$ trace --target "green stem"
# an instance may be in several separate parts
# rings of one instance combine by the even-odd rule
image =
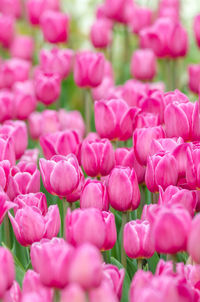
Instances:
[[[167,261],[170,261],[171,260],[173,264],[173,272],[176,273],[176,260],[177,262],[176,254],[172,254],[171,256],[171,254],[167,254]]]
[[[143,207],[144,206],[146,202],[145,190],[145,186],[146,185],[142,184],[140,186],[141,200],[142,209]]]
[[[6,245],[10,250],[11,248],[11,244],[10,231],[10,227],[8,214],[7,213],[4,219],[4,228]]]
[[[108,252],[110,251],[102,251],[102,255],[105,263],[109,263],[109,257],[110,259],[109,254]]]
[[[63,204],[63,236],[65,239],[65,220],[68,206],[68,202],[64,199],[62,200]]]
[[[139,269],[142,270],[143,268],[143,259],[139,258],[137,259],[138,271]]]
[[[121,243],[121,262],[125,269],[126,269],[127,265],[127,257],[124,249],[123,240],[123,232],[125,224],[128,222],[128,212],[122,212],[122,217],[121,230],[122,234]]]
[[[60,291],[56,289],[54,291],[54,297],[53,302],[60,302]]]
[[[86,89],[84,93],[85,94],[84,99],[85,114],[86,130],[86,134],[88,134],[90,132],[91,128],[91,109],[92,105],[91,100],[90,91]]]

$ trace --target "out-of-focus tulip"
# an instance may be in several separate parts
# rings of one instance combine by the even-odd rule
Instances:
[[[102,258],[99,250],[91,244],[85,243],[76,249],[71,265],[69,274],[70,278],[70,282],[78,283],[83,288],[86,290],[97,287],[99,286],[102,280],[103,274],[102,262]]]
[[[89,51],[83,51],[78,53],[77,53],[75,57],[74,76],[75,83],[80,87],[96,87],[102,83],[104,73],[105,61],[104,57],[102,53],[97,53]]]
[[[168,152],[164,153],[165,152],[161,152],[157,154],[148,157],[147,165],[145,177],[145,182],[148,189],[152,192],[158,192],[158,187],[161,186],[164,190],[170,185],[176,185],[178,180],[178,166],[175,158],[172,154]]]
[[[80,198],[80,206],[82,209],[87,208],[97,208],[104,211],[108,211],[109,207],[109,203],[108,198],[106,185],[103,182],[95,180],[88,179],[85,184],[82,190]]]
[[[183,93],[177,89],[173,90],[175,91],[171,91],[164,94],[164,102],[165,106],[166,106],[174,102],[178,104],[179,103],[185,103],[189,102],[189,98]]]
[[[135,220],[126,224],[124,228],[123,243],[126,254],[131,258],[147,258],[152,257],[155,251],[154,247],[154,243],[152,239],[152,236],[149,222],[145,220]]]
[[[98,288],[92,289],[89,292],[89,301],[92,302],[98,301],[99,302],[110,302],[110,301],[114,302],[118,302],[119,300],[115,291],[111,284],[104,280],[100,285]]]
[[[9,160],[9,161],[11,165],[14,165],[16,160],[15,156],[15,152],[14,141],[12,137],[6,135],[0,134],[0,160]]]
[[[82,287],[75,283],[72,283],[67,286],[67,287],[62,290],[61,295],[61,302],[69,302],[67,301],[74,302],[87,302],[86,297],[86,295]]]
[[[126,102],[130,107],[138,107],[139,105],[139,100],[140,100],[142,96],[146,94],[146,90],[147,86],[144,83],[134,79],[130,79],[132,80],[128,80],[122,87],[121,92],[121,96]]]
[[[10,199],[8,198],[7,194],[2,190],[4,189],[0,188],[0,224],[2,224],[4,218],[7,212],[11,209],[15,207],[15,204],[12,202],[6,201]]]
[[[24,154],[22,155],[21,160],[24,161],[30,162],[37,163],[39,154],[39,149],[35,148],[33,149],[29,149],[25,150]]]
[[[150,26],[152,22],[153,16],[153,12],[148,8],[137,6],[135,4],[131,20],[130,21],[130,26],[134,34],[139,34],[140,31],[146,27]]]
[[[150,155],[151,149],[151,144],[154,138],[155,139],[165,138],[165,133],[162,127],[160,126],[155,126],[157,127],[140,128],[135,130],[133,136],[133,145],[135,152],[136,157],[138,161],[141,165],[146,165],[147,163],[148,156]]]
[[[73,57],[74,55],[72,50],[70,49],[62,49],[54,48],[50,50],[44,49],[42,49],[40,53],[40,65],[43,71],[48,74],[51,73],[55,73],[59,74],[62,79],[66,78],[69,74],[72,68],[73,62]]]
[[[66,131],[51,133],[53,134],[46,134],[40,137],[40,144],[42,148],[43,152],[44,155],[46,159],[50,159],[52,156],[57,155],[63,155],[65,156],[71,153],[77,155],[80,142],[77,132],[72,130],[66,130]]]
[[[156,57],[154,53],[151,49],[138,49],[140,50],[136,50],[133,54],[131,62],[131,72],[132,76],[139,80],[144,80],[142,81],[148,80],[150,81],[151,80],[155,77],[156,73]]]
[[[200,232],[200,214],[196,215],[192,222],[191,229],[188,238],[187,249],[189,254],[195,262],[199,264],[200,262],[200,252],[198,242],[198,240]]]
[[[131,20],[133,11],[134,9],[134,5],[132,1],[130,0],[117,0],[115,1],[111,0],[107,0],[105,1],[105,5],[104,7],[106,16],[111,19],[117,22],[123,23],[127,24]]]
[[[200,49],[200,29],[199,31],[200,25],[200,14],[199,14],[195,16],[194,21],[193,27],[196,40],[198,46]]]
[[[58,116],[60,124],[60,130],[76,130],[80,137],[82,139],[85,133],[85,126],[83,118],[80,112],[78,111],[71,111],[67,112],[66,110],[62,109],[61,108],[58,112]]]
[[[31,247],[31,253],[30,253],[32,265],[34,270],[40,275],[40,279],[42,283],[46,286],[51,287],[62,289],[68,284],[69,280],[69,268],[71,264],[72,260],[74,256],[74,251],[73,247],[60,238],[54,238],[51,240],[43,239],[38,243],[34,243]]]
[[[20,58],[26,60],[32,60],[34,49],[34,41],[32,37],[30,36],[20,35],[16,35],[12,43],[10,48],[10,52],[12,57]]]
[[[3,247],[0,247],[0,276],[1,280],[0,285],[0,298],[2,299],[4,294],[5,294],[8,289],[11,288],[12,285],[15,277],[15,268],[13,258],[11,252],[7,249]]]
[[[189,87],[191,91],[197,94],[199,93],[200,87],[200,64],[195,64],[197,65],[192,64],[194,65],[189,65],[188,69],[189,83]]]
[[[3,90],[3,88],[0,92],[0,104],[1,108],[0,115],[0,122],[4,122],[6,120],[12,119],[14,114],[14,94],[7,90]]]
[[[121,211],[125,211],[137,209],[139,205],[140,201],[140,194],[137,177],[135,172],[134,169],[130,169],[129,167],[123,167],[119,166],[119,167],[114,168],[110,174],[108,180],[108,191],[109,201],[112,207],[117,210]]]
[[[180,1],[178,0],[173,0],[169,1],[165,0],[161,0],[159,4],[159,17],[167,17],[175,21],[178,21],[180,16]]]
[[[155,250],[159,253],[163,253],[174,254],[181,251],[185,251],[186,249],[191,223],[191,217],[187,210],[180,206],[176,206],[178,207],[172,206],[174,207],[162,207],[158,212],[153,223],[152,228],[152,235],[154,239],[155,246]]]
[[[6,190],[7,186],[8,180],[9,175],[11,166],[10,162],[7,160],[3,160],[1,161],[0,162],[0,187],[4,190]]]
[[[123,268],[122,269],[118,269],[116,266],[109,264],[104,264],[103,267],[103,273],[105,277],[108,280],[112,282],[113,288],[119,299],[120,300],[121,298],[123,285],[125,274],[125,272]]]
[[[50,160],[40,159],[40,167],[42,178],[44,185],[48,192],[52,194],[57,195],[61,197],[65,197],[70,194],[74,192],[78,187],[81,180],[83,174],[79,165],[77,159],[72,153],[67,156],[55,155]]]
[[[186,151],[186,161],[187,159],[186,168],[186,178],[187,184],[195,190],[196,189],[200,188],[200,182],[199,167],[200,161],[199,163],[200,153],[200,146],[199,142],[194,142],[189,145]]]
[[[9,15],[13,17],[18,18],[21,16],[22,10],[22,4],[20,0],[2,0],[0,4],[0,12],[4,15]]]
[[[136,302],[137,300],[138,294],[142,292],[148,286],[151,281],[153,277],[152,273],[149,271],[138,270],[134,276],[134,277],[132,280],[129,294],[130,300],[130,302]]]
[[[29,81],[24,81],[26,82],[16,82],[13,87],[14,97],[15,97],[14,106],[14,117],[18,119],[23,119],[21,120],[27,119],[32,112],[36,109],[37,102],[36,101],[33,82]]]
[[[25,205],[25,206],[17,210],[14,218],[10,213],[8,214],[16,237],[20,244],[24,246],[28,246],[35,242],[39,242],[42,238],[46,238],[50,239],[54,237],[58,234],[60,227],[60,217],[59,210],[57,205],[50,206],[46,215],[43,216],[39,208],[29,206]]]
[[[116,232],[115,219],[113,214],[108,212],[101,212],[99,209],[89,208],[87,209],[78,209],[72,212],[68,211],[66,218],[66,240],[70,243],[76,246],[80,245],[80,244],[89,242],[97,247],[102,250],[106,250],[111,249],[114,245],[116,241]]]
[[[136,128],[151,128],[159,125],[158,120],[158,115],[151,113],[146,112],[143,112],[139,113],[136,119]]]
[[[15,34],[15,19],[14,17],[3,14],[1,14],[0,19],[0,43],[1,43],[3,47],[9,47],[11,44]]]
[[[125,140],[129,139],[132,135],[135,125],[135,120],[139,110],[137,107],[131,108],[121,99],[112,99],[108,101],[101,101],[95,102],[95,123],[96,129],[100,137],[105,137],[111,140],[117,139],[120,140]]]
[[[42,14],[40,21],[41,28],[45,40],[51,43],[66,43],[68,39],[69,31],[69,16],[66,14],[59,12],[48,10]]]
[[[61,89],[61,85],[60,76],[56,74],[47,74],[40,72],[39,72],[36,77],[35,80],[35,84],[34,82],[36,96],[38,99],[40,101],[46,105],[49,105],[55,102],[59,98]]]
[[[99,101],[106,98],[110,91],[110,94],[113,89],[114,89],[114,80],[111,78],[107,76],[105,77],[104,77],[100,85],[99,85],[95,88],[92,89],[92,96],[95,101]]]
[[[46,215],[48,210],[47,206],[47,202],[46,197],[44,193],[39,192],[37,193],[32,193],[19,195],[14,199],[14,203],[18,205],[18,209],[20,209],[26,206],[38,208],[43,216],[45,216]]]
[[[3,297],[3,302],[21,302],[21,289],[19,285],[16,281],[14,281],[10,289],[6,291],[6,292]]]
[[[8,180],[8,184],[6,192],[11,200],[13,200],[17,195],[31,193],[36,193],[40,191],[40,173],[35,163],[31,163],[23,161],[20,161],[17,165],[11,168],[10,174]]]
[[[28,143],[28,138],[27,127],[25,123],[21,121],[6,121],[0,129],[0,134],[5,134],[3,135],[11,136],[13,139],[14,144],[15,152],[16,159],[18,159],[23,155],[25,150],[26,150]]]
[[[109,20],[105,18],[106,19],[97,19],[91,27],[90,38],[94,47],[97,48],[105,48],[109,46],[112,40],[112,22]]]
[[[108,175],[114,166],[115,160],[114,155],[114,151],[112,145],[108,139],[106,139],[90,141],[87,138],[87,140],[83,142],[81,150],[81,162],[83,166],[84,170],[87,174],[88,175],[93,177],[96,176],[104,176]]]

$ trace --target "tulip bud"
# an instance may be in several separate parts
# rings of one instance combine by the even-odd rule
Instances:
[[[97,19],[93,25],[92,26],[90,34],[90,38],[94,47],[97,48],[104,48],[108,47],[111,43],[112,39],[112,23],[110,20],[106,19]]]
[[[0,42],[3,46],[4,47],[9,47],[11,44],[15,34],[15,18],[12,16],[7,15],[3,14],[1,14],[0,19]]]
[[[149,8],[145,7],[138,6],[134,6],[134,8],[131,20],[130,21],[130,25],[133,33],[138,34],[143,29],[151,25],[153,17],[153,13]]]
[[[42,14],[40,21],[41,28],[45,40],[51,43],[66,43],[68,39],[69,31],[69,16],[66,14],[59,12],[48,10]]]
[[[122,267],[122,269],[118,269],[116,266],[109,264],[104,264],[103,267],[103,273],[107,281],[111,281],[111,283],[115,292],[119,299],[119,300],[121,299],[123,284],[125,275],[125,271]]]
[[[80,198],[80,206],[82,209],[87,208],[97,208],[104,211],[108,211],[109,207],[109,204],[107,190],[106,186],[103,182],[95,180],[88,179],[85,184],[82,190],[82,192]]]
[[[20,58],[26,60],[32,60],[33,55],[34,51],[34,41],[32,37],[30,36],[20,35],[16,35],[12,43],[10,48],[10,52],[12,57]]]
[[[78,284],[72,283],[71,284],[67,286],[63,291],[62,289],[61,296],[61,302],[69,302],[67,301],[74,302],[87,302],[86,297],[86,295],[83,289]]]
[[[199,264],[200,262],[200,253],[199,249],[198,240],[200,232],[200,214],[196,215],[194,219],[192,220],[191,229],[188,237],[187,250],[189,254],[195,262]]]
[[[12,137],[6,135],[0,134],[0,160],[9,160],[10,164],[13,165],[15,164],[15,152],[14,141]]]
[[[105,281],[103,281],[98,288],[91,289],[89,292],[89,301],[92,302],[98,301],[99,302],[108,302],[112,301],[113,302],[118,302],[119,300],[117,296],[117,295],[112,287],[112,285]]]
[[[1,278],[0,287],[0,298],[2,299],[6,291],[12,286],[15,276],[15,270],[13,258],[11,252],[7,249],[3,247],[0,247],[0,280]]]
[[[1,108],[0,117],[0,122],[4,122],[6,120],[12,119],[14,114],[14,94],[6,90],[3,90],[3,88],[0,92],[0,104]]]
[[[193,92],[197,94],[199,93],[200,79],[200,64],[195,64],[197,65],[192,64],[194,65],[189,65],[188,69],[189,83],[189,89]]]
[[[138,50],[133,53],[131,64],[131,72],[132,76],[139,80],[144,80],[142,81],[148,80],[150,81],[151,80],[155,77],[156,73],[156,57],[154,53],[151,49],[140,49],[142,50]]]
[[[8,199],[9,201],[9,199],[6,193],[1,189],[0,190],[0,224],[2,224],[4,218],[7,212],[11,209],[15,207],[15,204],[12,202],[7,201]]]
[[[73,247],[66,243],[63,239],[59,238],[54,238],[51,240],[42,239],[39,243],[34,243],[31,247],[31,251],[30,255],[33,268],[40,276],[40,280],[45,286],[58,288],[61,289],[65,287],[69,281],[69,268],[72,262],[74,255],[74,251]]]
[[[81,162],[83,166],[84,170],[87,174],[88,175],[93,177],[96,176],[100,176],[100,175],[104,176],[108,175],[114,166],[114,151],[112,145],[108,139],[103,139],[101,140],[97,140],[91,141],[87,140],[83,142],[81,150]]]
[[[194,21],[193,28],[196,41],[197,44],[200,49],[200,29],[199,31],[200,25],[200,14],[199,14],[195,16]]]
[[[140,194],[137,177],[135,172],[134,169],[130,169],[129,167],[121,167],[121,166],[113,169],[109,176],[108,181],[108,194],[110,203],[113,208],[120,211],[127,211],[137,209],[139,205],[140,201]]]
[[[117,22],[123,23],[125,24],[129,23],[132,17],[132,14],[134,10],[134,6],[132,1],[128,0],[118,0],[114,1],[110,0],[106,0],[105,3],[105,12],[107,17]]]
[[[82,116],[80,112],[78,111],[72,111],[68,112],[63,109],[60,109],[58,112],[58,116],[60,124],[60,129],[63,130],[74,130],[78,133],[80,138],[82,139],[85,133],[85,124]]]
[[[6,291],[6,292],[3,297],[3,302],[21,302],[21,290],[19,284],[15,281],[14,281],[10,289]]]

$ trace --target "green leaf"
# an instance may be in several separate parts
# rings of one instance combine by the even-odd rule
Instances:
[[[22,287],[23,279],[24,279],[25,271],[20,268],[22,267],[20,267],[15,264],[16,274],[16,280],[19,284],[21,288]]]
[[[149,268],[149,270],[153,273],[155,273],[157,265],[160,259],[157,253],[155,252],[153,256],[151,258],[147,259],[148,264]]]
[[[136,259],[131,259],[127,257],[127,271],[131,280],[132,280],[133,277],[137,270],[137,263]]]

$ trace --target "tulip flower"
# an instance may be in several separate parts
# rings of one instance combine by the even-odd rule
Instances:
[[[74,79],[77,86],[82,87],[96,87],[102,83],[104,73],[105,61],[103,54],[89,51],[83,51],[76,54],[75,58],[74,75]]]
[[[92,302],[98,301],[99,302],[107,302],[111,301],[114,302],[118,302],[119,300],[115,291],[112,286],[112,285],[105,281],[102,281],[102,282],[98,288],[91,289],[89,292],[89,301]]]
[[[43,284],[48,287],[52,287],[62,289],[68,284],[69,280],[69,268],[74,255],[74,248],[70,245],[60,238],[54,238],[51,240],[43,239],[38,243],[34,243],[31,247],[31,253],[30,253],[32,265],[34,270],[40,275],[40,279]]]
[[[0,162],[0,186],[2,190],[6,190],[8,183],[8,179],[10,172],[11,165],[9,161],[7,160],[3,160],[1,161]]]
[[[143,112],[139,113],[136,119],[136,129],[139,128],[150,128],[155,127],[159,125],[159,118],[158,114],[151,113],[147,112]],[[145,102],[146,104],[146,101]]]
[[[1,108],[0,117],[0,122],[4,122],[6,120],[12,119],[14,114],[14,95],[13,93],[3,89],[0,92],[0,104]]]
[[[192,64],[194,65],[189,65],[188,69],[189,85],[189,89],[193,92],[197,94],[199,93],[200,79],[200,64]]]
[[[16,35],[12,43],[10,48],[10,52],[12,57],[20,58],[26,60],[32,60],[34,49],[34,41],[32,37],[31,36],[21,35]]]
[[[39,149],[35,148],[33,149],[29,149],[25,150],[25,151],[22,157],[21,156],[21,161],[25,161],[30,162],[37,163],[39,154]]]
[[[73,62],[73,51],[70,49],[62,49],[54,48],[50,50],[44,49],[42,49],[40,53],[40,66],[43,71],[43,72],[48,74],[51,73],[58,74],[62,79],[66,78],[69,74],[72,68]]]
[[[75,246],[81,245],[82,243],[86,243],[88,242],[94,245],[98,248],[102,250],[106,250],[111,249],[114,245],[116,241],[116,232],[115,219],[113,214],[109,212],[102,212],[98,209],[92,208],[86,209],[77,209],[72,212],[69,209],[66,216],[66,240]]]
[[[130,80],[128,80],[121,88],[121,96],[124,101],[131,107],[137,107],[139,106],[139,102],[142,96],[146,94],[146,90],[147,88],[145,84],[136,80],[132,79]]]
[[[135,108],[131,108],[121,99],[112,99],[108,101],[101,101],[95,102],[95,124],[97,132],[102,138],[107,138],[111,140],[125,140],[129,139],[132,135],[133,131],[135,127],[135,120],[138,113],[140,109]]]
[[[35,193],[23,194],[19,195],[15,198],[13,202],[18,205],[18,209],[21,209],[25,207],[26,206],[38,208],[42,215],[44,216],[46,215],[48,210],[46,197],[44,193],[38,192],[39,193]]]
[[[97,19],[93,24],[91,28],[90,34],[90,38],[94,47],[97,48],[105,48],[109,46],[111,44],[112,40],[112,23],[110,20],[106,19]]]
[[[14,141],[12,137],[13,136],[9,136],[2,134],[0,134],[0,160],[8,160],[12,166],[13,165],[15,164],[15,152]]]
[[[82,190],[80,198],[80,206],[82,209],[87,208],[97,208],[104,211],[108,211],[109,207],[109,204],[107,190],[106,186],[103,182],[95,180],[88,179],[85,184]]]
[[[141,49],[137,50],[133,53],[133,54],[131,62],[131,72],[132,76],[139,80],[144,80],[142,81],[148,80],[150,81],[151,80],[155,77],[156,73],[156,57],[154,53],[151,49]]]
[[[112,207],[117,210],[120,211],[127,211],[137,209],[139,205],[140,201],[140,194],[137,177],[135,172],[134,169],[130,169],[129,167],[123,167],[119,166],[119,167],[114,168],[110,174],[108,180],[108,191],[109,201]]]
[[[122,269],[118,269],[116,266],[109,264],[104,264],[103,267],[103,273],[106,279],[112,283],[113,285],[114,290],[120,301],[121,298],[123,285],[125,275],[125,271],[122,267]]]
[[[1,225],[3,221],[5,216],[10,209],[15,208],[15,204],[12,202],[8,201],[9,199],[7,195],[3,190],[1,187],[0,192],[0,223]]]
[[[85,124],[82,116],[80,112],[78,111],[71,111],[67,112],[66,110],[62,109],[61,108],[58,112],[58,116],[60,124],[60,130],[74,130],[78,133],[80,138],[82,139],[85,133]]]
[[[199,165],[200,147],[199,142],[195,142],[191,144],[190,144],[186,150],[186,179],[187,183],[190,187],[191,188],[196,189],[200,187],[200,179],[198,171],[199,169]]]
[[[0,247],[0,277],[2,281],[0,283],[0,298],[2,299],[7,290],[10,289],[13,283],[15,276],[15,268],[13,258],[11,252],[7,249],[3,247]]]
[[[21,302],[21,289],[19,285],[16,281],[14,281],[10,289],[6,291],[6,292],[3,297],[3,301],[6,302],[12,302],[10,301],[17,302]]]
[[[13,16],[5,15],[6,14],[1,14],[0,19],[0,42],[3,47],[9,47],[11,44],[13,40],[15,33],[15,19]]]
[[[199,29],[200,25],[200,14],[199,14],[195,16],[194,21],[193,28],[196,41],[196,42],[199,48],[200,46],[200,33]]]
[[[152,239],[152,236],[149,222],[144,220],[136,220],[130,222],[126,224],[124,228],[123,243],[126,254],[131,258],[147,258],[152,257],[155,251],[154,247],[154,243]]]
[[[114,166],[114,151],[112,145],[108,139],[96,140],[91,141],[87,139],[83,143],[81,149],[81,162],[85,172],[90,176],[94,177],[95,176],[104,176],[108,175]]]
[[[171,91],[164,94],[164,101],[165,107],[170,104],[173,103],[177,103],[175,104],[182,103],[188,103],[190,101],[188,97],[183,93],[177,89],[173,90],[175,91]]]
[[[70,283],[69,285],[62,290],[61,295],[61,302],[67,302],[69,301],[74,302],[78,301],[79,302],[87,302],[86,297],[86,295],[83,289],[78,284],[74,283]]]
[[[126,24],[131,20],[134,7],[133,2],[129,0],[118,0],[114,1],[110,0],[106,0],[104,8],[106,16],[114,21]]]
[[[140,31],[145,28],[151,25],[153,17],[153,13],[149,8],[138,6],[135,5],[134,8],[131,20],[130,19],[130,24],[132,32],[136,34],[139,34]]]
[[[198,240],[200,232],[200,214],[196,215],[192,222],[191,228],[188,239],[187,249],[189,254],[195,262],[199,264],[200,263],[200,259],[199,255],[200,255],[199,251]]]
[[[176,150],[178,146],[182,145],[184,142],[184,140],[180,137],[178,138],[169,138],[153,139],[152,143],[151,144],[151,148],[150,155],[154,155],[155,154],[163,151],[164,152],[169,151],[167,152],[172,152]]]

